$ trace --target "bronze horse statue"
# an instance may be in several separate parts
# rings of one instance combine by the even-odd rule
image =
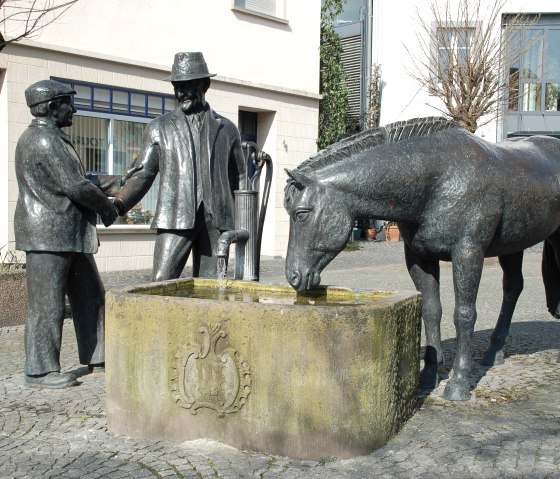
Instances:
[[[440,328],[441,314],[439,261],[451,261],[455,294],[454,324],[456,328],[457,350],[452,373],[443,394],[448,400],[467,400],[470,396],[468,377],[472,361],[472,339],[476,315],[476,301],[484,258],[498,256],[503,273],[503,300],[500,314],[483,362],[486,366],[503,362],[503,348],[515,306],[523,287],[522,266],[523,250],[544,240],[543,273],[548,310],[558,318],[560,312],[560,140],[543,136],[507,140],[497,144],[488,143],[448,120],[436,117],[410,120],[359,133],[323,150],[288,173],[289,179],[285,191],[285,207],[290,216],[290,233],[285,273],[288,281],[299,293],[319,286],[321,270],[346,246],[355,218],[368,217],[397,221],[404,243],[406,265],[416,288],[422,293],[426,340],[425,361],[421,376],[421,387],[432,388],[438,385],[438,370],[443,364]]]

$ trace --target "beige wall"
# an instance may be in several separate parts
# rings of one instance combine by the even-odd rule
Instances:
[[[144,228],[140,228],[132,226],[122,227],[115,225],[109,228],[100,228],[99,232],[100,246],[99,250],[95,257],[99,271],[113,271],[147,269],[151,269],[153,260],[154,241],[155,237],[155,231]]]
[[[0,249],[0,256],[3,258],[4,253],[11,247],[8,243],[8,230],[7,226],[9,215],[9,209],[8,204],[10,184],[9,168],[8,157],[8,128],[5,127],[5,121],[0,120]],[[5,65],[0,64],[0,119],[7,118],[8,114],[7,87],[6,73]]]
[[[287,247],[288,218],[283,208],[284,168],[293,168],[316,151],[318,108],[318,95],[270,85],[216,76],[206,97],[215,110],[237,123],[239,109],[255,111],[259,114],[259,145],[272,156],[274,164],[274,176],[263,238],[262,254],[266,256],[284,256]],[[7,213],[1,219],[0,232],[13,241],[13,217],[18,194],[14,165],[15,146],[19,137],[32,119],[24,100],[24,89],[34,82],[54,76],[74,80],[168,94],[172,92],[171,84],[161,79],[166,77],[170,68],[142,65],[106,58],[94,58],[85,53],[57,51],[42,44],[27,43],[10,45],[0,56],[6,68],[5,80],[0,93],[0,112],[5,98],[7,114],[0,117],[0,131],[7,131],[7,147],[1,149],[2,166],[7,164]],[[114,225],[107,230],[103,227],[99,228],[102,245],[96,257],[100,271],[151,268],[154,238],[152,232],[133,227],[128,229]]]

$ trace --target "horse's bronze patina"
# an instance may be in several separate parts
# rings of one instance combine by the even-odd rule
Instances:
[[[544,240],[543,275],[549,311],[557,317],[560,312],[560,140],[541,136],[490,144],[443,118],[423,118],[397,123],[353,136],[319,153],[288,173],[290,177],[285,193],[285,206],[292,220],[286,264],[286,276],[290,284],[300,292],[319,286],[321,270],[345,247],[355,218],[368,217],[397,221],[405,244],[406,263],[415,286],[423,294],[423,314],[427,343],[422,381],[423,387],[436,387],[438,379],[438,368],[443,362],[440,332],[441,306],[439,295],[439,260],[452,261],[455,294],[454,320],[457,336],[457,352],[451,377],[444,392],[444,398],[463,401],[470,397],[468,375],[471,365],[471,344],[476,315],[476,300],[484,257],[497,256],[504,273],[502,307],[484,362],[489,365],[503,362],[503,348],[517,300],[523,287],[522,260],[524,249]]]

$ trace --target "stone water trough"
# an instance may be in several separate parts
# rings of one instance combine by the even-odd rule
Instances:
[[[181,279],[110,291],[106,295],[106,380],[108,427],[114,433],[146,438],[157,438],[181,441],[202,438],[212,439],[242,449],[306,459],[346,458],[368,453],[388,442],[416,409],[419,365],[421,299],[418,294],[359,291],[329,287],[316,291],[313,296],[299,296],[290,288],[230,280],[220,285],[217,280]]]

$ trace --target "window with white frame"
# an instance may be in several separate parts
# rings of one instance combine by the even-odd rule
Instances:
[[[441,80],[453,74],[454,72],[467,64],[474,34],[476,28],[465,26],[455,26],[449,27],[438,26],[436,34],[437,44],[437,63],[436,68],[438,79]]]
[[[73,120],[73,125],[66,130],[81,159],[86,171],[117,175],[123,174],[127,166],[139,156],[144,128],[150,120],[174,109],[177,102],[173,96],[118,88],[57,78],[52,78],[69,86],[77,91],[74,102],[77,112]],[[156,205],[159,186],[157,180],[140,203],[129,212],[123,222],[127,224],[150,224]]]
[[[285,15],[284,0],[233,0],[234,9],[239,9],[245,11],[263,15],[280,19],[284,19]]]
[[[514,51],[513,57],[518,60],[509,67],[509,88],[508,107],[509,111],[514,112],[549,114],[560,112],[560,14],[543,14],[535,18],[537,22],[528,28],[521,28],[508,39],[508,47]],[[522,55],[515,55],[518,51]]]

